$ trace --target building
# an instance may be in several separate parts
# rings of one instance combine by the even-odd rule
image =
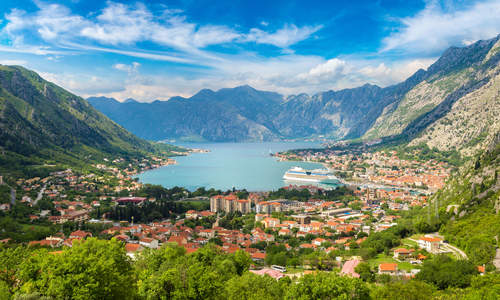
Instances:
[[[292,215],[293,218],[300,224],[309,224],[311,223],[311,219],[310,216],[302,215]]]
[[[142,238],[141,240],[140,238],[139,244],[144,247],[155,249],[158,248],[158,240],[150,238]]]
[[[127,257],[128,255],[131,259],[135,259],[135,257],[136,253],[141,251],[144,249],[140,244],[126,243],[125,245],[125,249],[127,253]]]
[[[222,195],[217,195],[210,198],[210,211],[215,213],[224,210],[223,205],[224,196]]]
[[[61,224],[65,223],[69,221],[76,222],[82,222],[90,219],[89,214],[88,216],[88,211],[84,210],[73,210],[75,211],[71,211],[67,212],[60,216],[49,216],[49,221],[50,221],[57,224]]]
[[[411,251],[407,249],[403,248],[399,248],[395,250],[394,251],[394,255],[392,256],[396,259],[403,260],[408,259],[411,255]]]
[[[78,230],[73,232],[69,235],[70,240],[71,239],[84,239],[88,237],[92,237],[92,233],[84,231]]]
[[[244,214],[251,212],[251,201],[243,199],[239,199],[235,194],[231,194],[226,196],[221,195],[217,195],[210,198],[210,211],[214,213],[223,211],[227,213],[238,211]]]
[[[276,218],[267,217],[261,222],[264,224],[265,228],[273,228],[280,224],[280,220]]]
[[[426,236],[421,238],[417,241],[419,247],[426,250],[431,253],[438,253],[440,248],[441,239],[436,237],[428,237]]]
[[[242,213],[242,214],[246,214],[251,212],[250,203],[249,201],[245,200],[237,200],[236,203],[236,210]]]
[[[378,274],[386,274],[391,275],[393,276],[398,274],[398,265],[395,263],[380,263],[378,267]]]

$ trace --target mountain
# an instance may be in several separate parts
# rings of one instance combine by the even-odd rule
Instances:
[[[313,95],[302,94],[285,97],[279,94],[261,91],[245,86],[216,91],[204,90],[189,98],[174,97],[166,101],[156,101],[152,103],[141,103],[134,101],[119,102],[108,98],[88,98],[91,104],[115,121],[137,135],[148,139],[159,140],[171,138],[193,138],[211,141],[261,141],[279,139],[300,138],[322,135],[335,139],[346,139],[410,141],[414,144],[424,143],[442,150],[458,150],[464,154],[471,155],[475,152],[480,139],[491,140],[491,133],[498,129],[500,116],[498,103],[500,47],[499,36],[490,40],[480,41],[466,47],[451,47],[433,64],[426,70],[420,70],[401,83],[384,88],[367,84],[357,88],[323,92]]]
[[[277,113],[277,109],[282,98],[279,94],[267,92],[258,91],[248,86],[242,86],[232,89],[222,89],[216,92],[206,89],[199,92],[190,98],[174,97],[166,101],[155,101],[151,103],[126,102],[121,103],[113,99],[105,98],[89,98],[88,101],[96,108],[124,127],[137,135],[147,139],[160,140],[171,138],[188,137],[194,139],[217,141],[270,140],[279,138],[269,116]]]
[[[440,150],[457,150],[467,155],[471,155],[481,147],[479,141],[484,140],[488,143],[500,128],[500,99],[499,95],[500,85],[500,42],[498,37],[490,40],[477,42],[467,47],[461,48],[454,47],[447,50],[439,60],[426,71],[421,82],[404,95],[402,100],[386,107],[370,129],[362,137],[366,139],[370,139],[394,136],[403,136],[414,145],[424,143],[432,148],[436,147]]]
[[[249,86],[244,86],[216,91],[206,89],[189,98],[174,97],[166,101],[155,101],[151,103],[123,102],[103,97],[92,97],[87,100],[96,108],[132,132],[144,138],[155,140],[186,137],[212,141],[264,141],[288,138],[308,137],[312,135],[326,135],[336,138],[342,138],[355,126],[363,127],[360,123],[373,122],[378,115],[377,108],[393,102],[408,88],[402,84],[400,89],[396,89],[392,92],[373,85],[365,85],[359,88],[336,91],[329,91],[311,96],[304,94],[290,96],[286,98],[276,93],[259,91]]]
[[[473,159],[469,160],[447,183],[445,187],[430,198],[431,205],[425,211],[421,218],[424,222],[434,223],[447,240],[465,251],[471,260],[477,265],[490,264],[495,257],[497,250],[500,258],[500,249],[496,250],[498,244],[497,240],[500,236],[500,176],[500,132],[497,132],[491,142],[486,143],[486,148]],[[495,262],[500,269],[500,260]]]
[[[95,109],[85,100],[41,78],[38,74],[21,67],[0,65],[0,163],[1,169],[13,170],[27,166],[41,164],[64,163],[70,165],[82,164],[104,156],[119,155],[125,157],[139,156],[156,151],[156,146],[149,142],[136,137]]]

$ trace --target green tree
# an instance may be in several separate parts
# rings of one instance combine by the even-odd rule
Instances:
[[[22,262],[18,276],[21,283],[20,293],[24,294],[37,293],[58,299],[102,299],[106,298],[125,299],[133,298],[135,289],[132,268],[122,243],[115,240],[108,241],[91,238],[81,242],[74,242],[73,247],[65,250],[60,253],[50,253],[44,249],[38,250]]]
[[[375,274],[368,263],[361,263],[355,268],[355,272],[359,274],[361,279],[364,281],[369,282],[373,282],[375,279]]]
[[[226,284],[225,291],[225,298],[231,300],[241,300],[245,299],[252,300],[269,300],[282,299],[283,291],[282,287],[288,284],[278,282],[269,276],[261,276],[246,272],[243,276],[239,277],[239,276],[231,278]]]
[[[406,300],[419,300],[434,299],[436,288],[432,285],[421,281],[415,280],[410,280],[408,281],[399,281],[379,286],[373,286],[371,293],[372,299],[399,300],[403,299]]]
[[[285,299],[292,299],[296,300],[309,299],[369,299],[369,291],[366,284],[360,279],[340,276],[335,273],[327,273],[321,272],[315,275],[309,274],[301,277],[296,284],[291,284],[285,295]]]
[[[430,260],[426,260],[423,265],[422,269],[416,276],[417,279],[422,280],[435,285],[440,289],[445,289],[449,287],[456,287],[463,288],[469,286],[472,275],[478,274],[477,268],[471,262],[464,260],[454,260],[448,256],[443,254],[437,256]]]

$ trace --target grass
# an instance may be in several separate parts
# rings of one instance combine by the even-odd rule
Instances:
[[[397,263],[398,265],[398,269],[401,270],[409,271],[413,269],[417,268],[417,265],[413,265],[408,262],[398,262],[391,256],[386,255],[382,253],[380,254],[379,254],[374,258],[367,261],[368,264],[374,269],[378,269],[378,265],[382,263]]]
[[[418,246],[417,242],[415,242],[407,238],[401,241],[402,244],[406,246],[416,247]]]

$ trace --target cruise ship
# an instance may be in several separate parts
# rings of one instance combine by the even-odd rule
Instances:
[[[283,179],[288,180],[296,181],[313,182],[323,182],[331,180],[335,180],[337,179],[334,175],[330,174],[328,170],[324,169],[306,170],[299,167],[295,167],[290,169],[284,174]]]

